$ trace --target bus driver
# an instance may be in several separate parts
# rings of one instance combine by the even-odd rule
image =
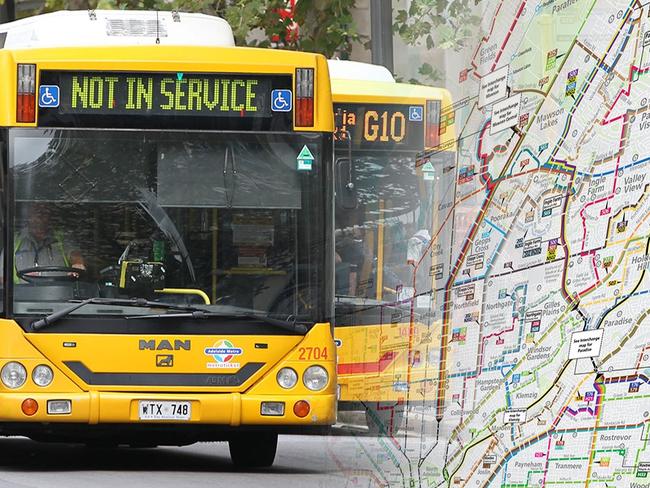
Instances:
[[[33,203],[26,208],[27,220],[25,227],[15,236],[14,243],[15,258],[14,283],[21,283],[17,271],[30,268],[54,266],[80,269],[85,271],[86,267],[84,259],[77,246],[65,239],[62,233],[51,226],[51,211],[46,203]]]

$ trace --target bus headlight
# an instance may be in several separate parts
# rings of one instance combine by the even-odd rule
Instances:
[[[10,362],[5,364],[0,372],[0,379],[7,388],[14,389],[19,388],[25,384],[27,377],[27,372],[24,366],[17,362]]]
[[[276,379],[278,383],[282,388],[287,389],[293,388],[296,384],[298,380],[298,375],[293,369],[285,367],[279,370],[277,374]]]
[[[37,386],[44,387],[49,386],[53,379],[53,372],[51,368],[46,365],[39,365],[32,371],[32,379]]]
[[[305,372],[303,376],[303,383],[309,390],[314,391],[319,391],[325,388],[328,382],[329,378],[327,371],[323,367],[315,365],[316,366],[310,366]]]

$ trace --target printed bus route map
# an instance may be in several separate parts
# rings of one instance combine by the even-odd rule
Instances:
[[[442,107],[442,115],[455,120],[457,143],[456,169],[436,183],[440,226],[427,249],[437,261],[429,325],[435,339],[420,346],[428,367],[423,384],[409,384],[405,428],[393,437],[358,438],[358,460],[336,458],[337,437],[331,438],[331,455],[347,476],[348,486],[497,487],[505,488],[557,486],[650,488],[650,272],[650,143],[650,2],[622,0],[488,0],[475,6],[483,21],[481,36],[463,52],[465,65],[448,75],[445,85],[453,92],[453,107]]]

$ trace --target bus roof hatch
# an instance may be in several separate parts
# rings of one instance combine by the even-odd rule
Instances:
[[[328,64],[330,75],[332,79],[368,81],[390,82],[394,83],[395,79],[389,70],[384,66],[361,62],[342,60],[328,60]]]
[[[62,11],[40,15],[0,25],[0,38],[4,34],[4,49],[92,46],[125,46],[158,44],[176,46],[234,46],[234,38],[229,24],[222,18],[200,14],[158,11],[90,10],[92,11]]]

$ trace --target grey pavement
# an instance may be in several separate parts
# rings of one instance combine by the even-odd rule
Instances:
[[[58,488],[97,487],[134,488],[147,487],[166,488],[219,486],[238,487],[349,487],[348,475],[340,470],[342,458],[347,461],[358,457],[358,438],[340,432],[334,437],[297,436],[281,436],[274,466],[267,469],[239,473],[230,463],[227,443],[201,443],[183,447],[163,447],[152,449],[115,448],[107,449],[74,445],[37,443],[25,438],[0,438],[0,488]]]

